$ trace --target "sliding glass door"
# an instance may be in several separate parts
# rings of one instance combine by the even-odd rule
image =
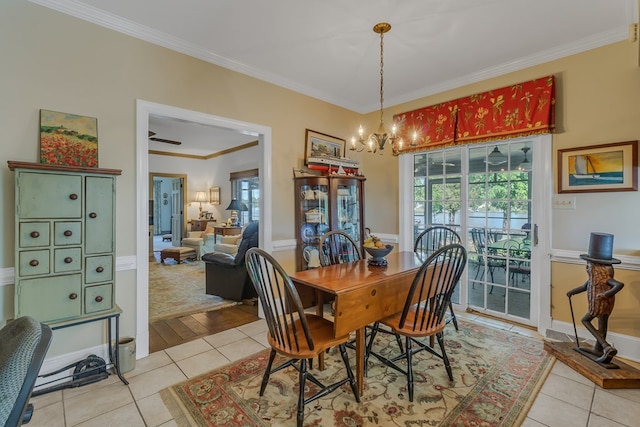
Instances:
[[[536,195],[546,192],[535,192],[534,183],[535,154],[541,152],[540,147],[534,147],[535,138],[523,140],[503,141],[487,144],[457,147],[412,154],[412,239],[429,226],[442,225],[452,228],[460,235],[468,251],[468,264],[464,280],[457,288],[452,302],[466,308],[532,325],[537,323],[539,296],[537,284],[543,275],[538,275],[540,258],[536,255],[538,240],[538,221],[536,207],[544,206],[544,202],[536,203]],[[548,268],[548,263],[541,268]]]

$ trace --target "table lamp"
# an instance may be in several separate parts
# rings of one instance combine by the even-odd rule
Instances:
[[[207,202],[208,200],[206,193],[207,192],[201,191],[197,191],[195,197],[194,202],[199,202],[199,218],[202,218],[202,204],[203,202]]]
[[[226,210],[231,211],[231,216],[230,220],[232,226],[239,226],[240,224],[237,212],[240,211],[246,211],[249,209],[245,203],[237,201],[237,199],[233,198]]]

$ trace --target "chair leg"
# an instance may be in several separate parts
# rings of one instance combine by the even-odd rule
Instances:
[[[436,335],[442,353],[442,357],[448,376],[450,381],[453,381],[452,368],[451,370],[450,362],[446,353],[445,348],[443,336],[443,332],[441,332],[437,334]]]
[[[364,375],[366,378],[368,371],[368,362],[369,356],[371,353],[373,342],[378,331],[379,323],[380,322],[375,322],[372,328],[372,330],[370,334],[368,343],[366,343],[364,358]]]
[[[339,347],[341,356],[346,368],[349,381],[352,391],[356,400],[356,402],[360,403],[360,399],[354,375],[350,366],[346,350],[346,345],[342,343]]]
[[[271,371],[272,365],[276,355],[276,352],[273,348],[270,353],[268,363],[264,374],[263,377],[260,390],[260,396],[263,396],[266,387],[268,383],[269,378]]]
[[[456,316],[455,315],[453,307],[451,300],[449,303],[450,313],[451,314],[450,321],[452,321],[457,332],[459,329]]]
[[[414,391],[413,375],[412,362],[412,345],[410,337],[406,337],[406,343],[405,347],[406,351],[407,367],[407,385],[409,397],[409,401],[413,403]]]
[[[304,408],[305,402],[304,395],[305,383],[307,374],[306,367],[307,359],[300,359],[299,382],[299,394],[298,398],[297,421],[297,427],[302,427],[304,418]]]

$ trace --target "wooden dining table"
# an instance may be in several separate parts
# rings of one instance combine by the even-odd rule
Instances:
[[[355,348],[356,352],[356,379],[359,392],[361,396],[364,389],[364,372],[365,326],[402,310],[411,284],[423,261],[413,252],[392,251],[386,258],[387,266],[369,266],[366,259],[301,271],[289,274],[306,306],[316,305],[317,315],[323,315],[324,301],[335,300],[334,317],[334,336],[339,337],[356,330]]]

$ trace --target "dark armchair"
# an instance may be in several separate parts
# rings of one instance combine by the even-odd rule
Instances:
[[[206,293],[212,295],[216,295],[223,298],[238,301],[256,297],[255,290],[248,275],[245,265],[245,254],[248,249],[254,247],[258,247],[258,222],[253,222],[245,227],[237,252],[235,256],[220,252],[214,252],[203,255],[201,259],[205,262],[206,280]]]

